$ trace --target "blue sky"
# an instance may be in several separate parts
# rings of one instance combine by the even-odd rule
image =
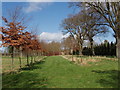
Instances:
[[[62,36],[60,25],[62,21],[65,18],[70,14],[75,14],[77,11],[78,10],[74,11],[74,8],[69,8],[68,5],[70,5],[66,2],[48,2],[50,3],[44,2],[45,3],[41,2],[16,2],[18,3],[10,2],[3,2],[2,5],[2,12],[3,10],[2,14],[4,17],[8,17],[7,11],[6,11],[7,9],[12,10],[17,6],[22,6],[23,8],[23,10],[22,10],[24,14],[28,16],[32,16],[33,17],[29,22],[30,26],[33,26],[31,27],[36,28],[37,25],[38,32],[37,33],[40,37],[40,39],[51,41],[53,40],[58,41],[62,39],[63,35]],[[94,39],[95,41],[99,43],[105,40],[106,39],[110,41],[111,43],[111,41],[115,41],[115,40],[112,36],[111,34],[106,34],[106,35],[99,37],[101,36],[96,36]]]
[[[23,11],[26,15],[31,16],[32,16],[32,21],[30,22],[31,24],[39,26],[39,31],[49,32],[53,33],[54,32],[58,32],[59,30],[60,25],[59,25],[63,19],[67,17],[69,14],[73,14],[74,12],[72,8],[68,8],[68,3],[51,3],[53,2],[49,3],[29,3],[27,2],[23,3],[17,2],[19,3],[14,3],[10,2],[12,3],[4,3],[2,4],[3,8],[2,7],[3,11],[3,16],[7,16],[6,11],[6,9],[13,9],[17,6],[21,6],[23,7]],[[30,11],[29,7],[31,7],[32,10]],[[36,7],[33,6],[35,5]]]

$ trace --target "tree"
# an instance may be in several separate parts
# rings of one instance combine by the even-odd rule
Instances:
[[[59,55],[61,51],[61,44],[62,43],[53,41],[49,43],[45,42],[47,43],[44,43],[44,47],[42,44],[41,48],[42,46],[42,50],[43,48],[44,50],[47,54],[48,55]]]
[[[16,48],[23,44],[23,37],[22,33],[23,35],[22,29],[23,31],[25,27],[21,26],[21,23],[20,22],[16,22],[16,24],[13,20],[13,22],[8,22],[8,20],[6,18],[2,17],[3,21],[6,23],[6,27],[1,27],[3,35],[2,36],[2,45],[5,46],[10,46],[11,47],[12,55],[11,53],[12,61],[12,65],[13,67],[13,62],[14,58],[13,60],[14,54],[13,56],[14,47],[16,47]]]
[[[93,39],[94,36],[102,34],[107,32],[107,27],[103,26],[98,26],[98,23],[103,23],[104,20],[103,19],[100,15],[95,14],[97,13],[90,12],[93,10],[82,10],[81,12],[83,13],[82,17],[81,14],[79,17],[86,19],[84,20],[83,20],[80,22],[84,24],[82,24],[83,26],[83,27],[86,31],[86,36],[90,43],[90,47],[92,51],[92,55],[95,55],[93,44],[94,40]]]
[[[120,26],[119,28],[120,24],[120,2],[86,2],[81,4],[81,3],[78,2],[74,4],[79,7],[80,7],[84,4],[86,7],[86,9],[92,9],[94,13],[96,13],[103,17],[105,22],[101,24],[98,25],[105,25],[110,27],[114,31],[115,35],[114,35],[116,39],[116,53],[118,58],[120,58]]]
[[[72,49],[71,42],[72,44],[70,37],[66,37],[68,38],[64,38],[62,42],[62,47],[64,51],[65,54],[70,54],[71,52],[71,47]]]
[[[86,33],[87,33],[85,29],[83,24],[84,24],[86,23],[81,23],[83,20],[83,18],[79,17],[83,15],[83,13],[80,13],[69,17],[65,19],[64,20],[62,23],[62,25],[61,25],[63,28],[63,30],[64,28],[63,33],[67,34],[65,33],[70,33],[70,34],[74,39],[75,40],[76,38],[77,44],[79,47],[79,54],[82,55],[83,45],[84,41],[86,38]]]
[[[76,39],[75,39],[71,36],[66,37],[68,38],[63,38],[62,45],[63,50],[65,54],[76,54],[76,53],[78,49],[78,47]],[[72,51],[72,52],[71,53],[71,51]]]

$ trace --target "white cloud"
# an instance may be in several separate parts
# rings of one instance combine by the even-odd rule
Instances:
[[[28,13],[39,10],[42,10],[42,7],[40,7],[40,3],[36,2],[29,2],[29,3],[28,7],[24,8],[25,12]]]
[[[24,10],[26,13],[34,12],[34,11],[39,11],[42,10],[44,8],[52,4],[52,2],[49,2],[50,0],[48,0],[48,2],[42,2],[42,0],[39,0],[40,2],[37,2],[38,0],[33,1],[33,0],[28,0],[29,1],[28,6],[24,8]],[[51,1],[52,1],[52,0]]]
[[[54,41],[58,42],[62,40],[64,38],[68,37],[69,35],[68,34],[64,35],[61,33],[52,33],[46,32],[42,32],[39,36],[40,40],[41,40],[49,42]]]

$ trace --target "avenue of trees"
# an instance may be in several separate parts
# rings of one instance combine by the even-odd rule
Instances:
[[[61,27],[64,29],[62,30],[63,34],[65,34],[69,33],[69,37],[65,38],[64,38],[62,42],[52,42],[48,43],[39,40],[36,34],[31,33],[28,27],[27,20],[28,22],[28,17],[23,14],[20,7],[18,7],[14,10],[9,11],[9,18],[2,15],[3,25],[0,29],[2,33],[0,35],[2,37],[1,42],[2,40],[2,45],[3,47],[7,47],[10,54],[11,54],[12,60],[12,67],[14,63],[14,60],[15,52],[18,52],[19,56],[20,67],[21,69],[21,60],[23,56],[23,55],[27,57],[27,65],[30,66],[33,62],[34,59],[35,61],[35,56],[44,55],[50,56],[51,55],[58,55],[62,54],[63,51],[65,55],[66,54],[70,54],[89,55],[116,55],[119,59],[120,57],[120,8],[120,2],[76,2],[74,3],[70,3],[70,7],[75,7],[79,9],[79,13],[72,15],[70,15],[62,21]],[[102,35],[108,32],[111,28],[112,29],[114,33],[113,37],[114,36],[116,40],[116,43],[113,43],[105,42],[102,44],[98,45],[94,45],[94,41],[95,42],[93,38],[97,35]],[[89,41],[89,47],[85,47],[84,43],[86,40]],[[30,65],[29,56],[31,59],[31,63]],[[87,54],[85,53],[88,52]]]
[[[78,46],[79,54],[82,55],[83,48],[83,44],[85,40],[89,40],[90,44],[90,47],[92,51],[92,55],[95,55],[95,51],[93,45],[93,41],[94,43],[93,37],[99,34],[101,34],[101,35],[109,31],[110,27],[114,32],[114,35],[113,35],[116,39],[116,54],[119,59],[120,57],[120,26],[120,2],[77,2],[73,3],[70,3],[70,5],[71,7],[76,6],[74,7],[80,8],[80,12],[74,15],[69,16],[68,18],[64,19],[61,26],[63,27],[63,32],[64,34],[68,33],[75,39]]]

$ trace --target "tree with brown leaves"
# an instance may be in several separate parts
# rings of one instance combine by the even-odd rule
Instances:
[[[14,52],[14,48],[18,48],[25,43],[24,40],[23,31],[26,27],[21,26],[21,23],[20,22],[16,23],[12,22],[9,22],[6,18],[2,17],[3,21],[7,24],[6,25],[5,27],[1,27],[2,31],[2,35],[3,33],[2,38],[2,45],[6,47],[9,46],[12,48],[12,55],[11,53],[12,61],[12,67],[13,65],[14,58],[12,57],[14,57],[13,52]]]

